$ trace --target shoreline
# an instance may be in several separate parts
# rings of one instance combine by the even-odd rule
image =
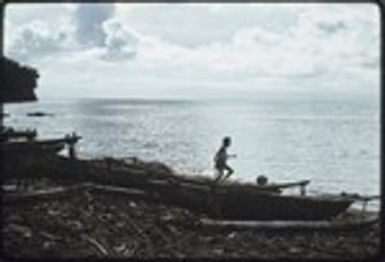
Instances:
[[[198,221],[208,216],[187,209],[152,200],[125,196],[118,193],[82,189],[29,201],[4,202],[3,212],[4,216],[3,234],[4,242],[4,254],[9,256],[39,258],[68,258],[104,257],[113,258],[155,258],[159,257],[180,258],[221,258],[292,259],[321,258],[343,259],[349,256],[365,259],[376,256],[379,249],[379,223],[374,224],[357,232],[352,231],[330,232],[319,230],[293,232],[245,229],[239,230],[232,227],[207,228]],[[55,157],[52,159],[61,160],[73,168],[61,170],[55,161],[44,161],[34,167],[44,171],[31,183],[36,188],[47,189],[56,187],[77,186],[80,182],[73,171],[81,173],[81,168],[74,162]],[[97,173],[109,162],[109,168],[119,169],[120,162],[114,159],[92,162]],[[152,172],[165,175],[170,168],[160,163],[153,163]],[[29,170],[25,175],[31,175],[33,171]]]
[[[226,229],[211,229],[203,228],[197,223],[199,216],[186,210],[163,205],[131,200],[127,202],[123,199],[112,196],[87,192],[79,192],[62,199],[34,203],[27,202],[5,209],[4,240],[4,255],[27,258],[88,258],[93,257],[116,258],[223,258],[290,259],[342,259],[353,256],[357,259],[367,259],[375,255],[379,248],[378,225],[368,231],[358,232],[284,232]]]
[[[116,156],[111,156],[86,154],[78,153],[78,159],[85,160],[94,161],[92,160],[114,159],[118,161],[123,161],[135,159],[141,160],[145,163],[158,163],[162,165],[167,166],[172,170],[174,175],[185,177],[210,179],[214,179],[214,175],[203,172],[191,172],[190,170],[170,167],[169,163],[165,163],[154,159],[142,159],[136,156],[123,157],[118,155]],[[315,196],[327,194],[340,194],[346,191],[322,191],[315,189],[308,189],[308,196]],[[236,178],[230,177],[225,183],[240,183],[253,184],[256,182],[252,179],[245,179],[237,177]],[[379,200],[372,202],[368,202],[366,210],[370,212],[379,212],[381,207]],[[351,205],[355,205],[357,209],[361,209],[357,206],[363,206],[359,203],[354,203]],[[278,182],[290,182],[293,180],[286,180],[282,181],[273,181],[273,183]],[[65,157],[68,153],[62,152],[58,154]],[[293,189],[286,189],[291,194],[293,193]],[[372,195],[381,195],[381,191],[377,193]],[[294,193],[297,194],[298,189],[294,189]],[[271,181],[268,182],[271,183]]]

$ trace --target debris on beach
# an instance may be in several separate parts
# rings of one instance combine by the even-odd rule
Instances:
[[[48,258],[77,258],[94,257],[125,258],[129,257],[146,258],[168,257],[172,258],[195,257],[248,257],[273,259],[280,258],[344,258],[348,255],[357,258],[365,258],[376,255],[379,249],[379,224],[374,225],[363,232],[292,232],[240,230],[220,228],[208,229],[199,223],[202,215],[180,208],[168,206],[163,203],[133,199],[99,191],[83,190],[75,190],[59,197],[51,197],[43,200],[14,202],[10,204],[4,203],[3,212],[3,226],[4,254],[9,257]]]
[[[146,162],[136,158],[128,159],[112,159],[72,160],[64,157],[48,155],[27,159],[14,163],[8,162],[4,169],[6,173],[4,180],[6,188],[3,201],[3,254],[9,257],[52,258],[83,258],[88,257],[123,258],[157,258],[161,257],[178,258],[196,258],[203,257],[223,258],[231,257],[238,258],[247,257],[272,259],[283,258],[295,259],[306,258],[326,258],[339,259],[348,256],[358,258],[367,258],[378,254],[380,240],[378,223],[359,231],[304,231],[294,232],[245,229],[240,230],[229,227],[207,227],[201,223],[202,219],[208,218],[206,214],[168,204],[153,196],[146,198],[139,189],[145,190],[148,181],[166,181],[172,187],[178,187],[178,183],[193,182],[197,184],[208,184],[207,178],[192,178],[175,174],[173,170],[164,164],[156,162]],[[16,180],[28,180],[29,188],[21,191],[11,189]],[[89,180],[99,186],[90,187],[84,186]],[[357,216],[351,215],[338,219],[354,220]]]

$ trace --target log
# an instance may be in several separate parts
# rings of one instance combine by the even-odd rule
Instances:
[[[272,184],[268,184],[263,186],[259,186],[262,188],[274,190],[275,189],[282,189],[299,186],[302,187],[306,186],[312,181],[308,180],[303,180],[295,182],[282,183]]]
[[[94,248],[95,246],[99,252],[103,255],[108,256],[109,253],[108,252],[97,240],[85,234],[85,235],[81,236],[90,243],[93,244]]]
[[[3,203],[13,203],[21,201],[32,200],[44,200],[48,198],[64,196],[75,191],[81,190],[83,187],[83,185],[75,185],[77,186],[62,187],[48,188],[50,189],[32,191],[28,192],[12,193],[7,193],[3,194]]]
[[[107,186],[100,185],[89,183],[81,183],[83,184],[73,186],[63,187],[59,187],[51,188],[43,190],[38,190],[29,192],[11,193],[7,193],[3,194],[3,203],[13,203],[21,201],[22,202],[28,200],[44,200],[52,198],[62,197],[74,192],[79,191],[89,190],[93,191],[110,193],[119,194],[132,197],[138,197],[141,199],[149,199],[149,197],[144,191],[132,188],[126,188]]]
[[[103,193],[128,197],[132,200],[150,201],[154,201],[158,199],[158,196],[149,192],[145,192],[145,191],[134,188],[119,187],[113,186],[108,186],[93,184],[88,183],[84,186],[92,192]]]
[[[379,223],[380,219],[378,217],[356,222],[344,222],[340,221],[336,222],[330,221],[285,221],[281,220],[271,221],[238,221],[220,220],[216,220],[204,218],[200,219],[200,222],[203,227],[216,228],[222,228],[244,230],[288,230],[305,230],[318,231],[316,230],[327,231],[329,230],[334,231],[343,231],[347,230],[349,231],[363,229],[367,228],[374,225],[374,224]]]

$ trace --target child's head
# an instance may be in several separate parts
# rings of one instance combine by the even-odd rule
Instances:
[[[223,138],[223,145],[227,147],[231,145],[231,138],[227,136]]]
[[[267,177],[263,175],[259,175],[256,180],[257,184],[258,185],[263,186],[267,184],[268,180],[268,179]]]

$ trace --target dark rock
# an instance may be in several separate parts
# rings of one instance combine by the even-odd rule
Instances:
[[[10,59],[3,56],[0,60],[1,64],[0,65],[2,74],[1,75],[0,102],[11,102],[34,101],[38,100],[34,91],[34,90],[37,85],[37,80],[39,77],[37,70],[33,68],[28,66],[22,65],[16,61]]]
[[[50,113],[40,112],[42,111],[35,111],[37,112],[33,112],[27,113],[27,116],[34,117],[39,117],[50,116],[54,116],[54,114]]]

